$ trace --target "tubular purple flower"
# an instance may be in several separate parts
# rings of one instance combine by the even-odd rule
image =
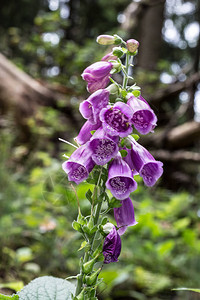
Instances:
[[[75,150],[68,160],[69,161],[65,161],[62,165],[63,170],[68,174],[68,179],[69,181],[73,181],[77,184],[81,183],[83,180],[87,179],[88,176],[94,167],[95,163],[93,161],[91,157],[91,152],[89,148],[88,149],[88,144],[86,144]]]
[[[121,240],[119,235],[114,225],[113,228],[110,233],[106,236],[103,247],[104,262],[106,264],[108,264],[112,262],[117,262],[118,260],[118,258],[121,252]]]
[[[101,126],[101,122],[99,121],[95,124],[90,123],[92,122],[86,121],[83,125],[77,137],[74,138],[75,141],[80,145],[82,145],[89,141],[92,136],[91,131],[96,130]]]
[[[105,89],[102,89],[98,90],[91,95],[90,95],[88,99],[81,102],[79,108],[80,112],[84,118],[89,120],[92,124],[96,124],[99,119],[99,114],[102,108],[106,107],[108,105],[109,99],[109,91]]]
[[[142,146],[138,143],[130,136],[128,139],[131,141],[131,149],[126,149],[129,153],[131,157],[132,163],[133,168],[136,170],[143,179],[145,185],[149,186],[153,186],[163,173],[163,163],[159,161],[156,161],[152,155]]]
[[[139,222],[136,222],[134,213],[134,209],[132,201],[130,198],[128,198],[121,201],[122,206],[117,208],[114,208],[114,216],[117,223],[118,228],[119,227],[118,231],[119,235],[123,235],[125,232],[128,226],[133,226],[137,224]]]
[[[131,108],[133,112],[132,122],[136,130],[143,135],[148,133],[154,129],[156,125],[157,122],[157,118],[153,111],[148,104],[145,99],[140,96],[138,98],[134,96],[129,94],[129,99],[127,103]]]
[[[103,165],[107,163],[114,157],[117,155],[119,149],[117,144],[119,140],[120,139],[116,136],[117,137],[111,137],[107,134],[105,132],[101,126],[94,134],[91,139],[89,145],[89,147],[92,152],[92,158],[97,165]]]
[[[122,102],[117,102],[112,106],[108,105],[107,107],[102,109],[100,113],[100,120],[102,121],[102,125],[105,131],[110,133],[110,135],[115,136],[125,137],[132,133],[132,125],[131,121],[133,114],[132,109],[126,104]]]
[[[88,82],[88,84],[87,88],[90,93],[92,93],[98,90],[98,89],[102,89],[106,87],[110,81],[109,79],[110,75],[110,72],[113,66],[111,62],[103,61],[99,61],[101,62],[97,62],[91,65],[84,70],[82,74],[82,78]]]
[[[108,172],[108,179],[106,183],[106,187],[110,190],[112,194],[116,199],[123,200],[129,197],[130,193],[137,189],[137,184],[136,182],[133,178],[133,174],[130,168],[126,162],[122,159],[120,155],[118,155],[110,164]]]

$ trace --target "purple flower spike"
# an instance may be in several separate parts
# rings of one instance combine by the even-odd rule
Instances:
[[[134,191],[137,187],[137,183],[136,182],[133,178],[133,174],[130,168],[126,162],[118,155],[111,163],[109,167],[108,175],[108,179],[106,183],[106,187],[110,190],[112,194],[116,199],[123,200],[129,197],[130,193]]]
[[[129,139],[131,141],[132,145],[131,144],[131,149],[127,149],[128,152],[131,157],[132,163],[133,168],[138,172],[143,179],[145,185],[149,186],[153,186],[163,173],[163,163],[159,161],[156,161],[152,155],[142,146],[138,143],[130,136]]]
[[[117,155],[119,149],[117,144],[120,138],[116,137],[109,137],[105,132],[101,126],[94,134],[90,141],[89,146],[92,152],[92,158],[97,165],[104,165],[110,161],[111,159]]]
[[[110,75],[110,72],[113,66],[111,62],[103,61],[99,61],[101,62],[97,62],[91,65],[84,70],[82,74],[82,78],[88,82],[88,84],[87,88],[90,93],[92,93],[98,90],[98,89],[102,89],[106,87],[110,81],[109,79]]]
[[[108,264],[112,262],[117,262],[118,260],[118,258],[121,252],[121,240],[119,235],[114,225],[113,228],[110,233],[106,236],[103,247],[104,262],[106,264]]]
[[[132,125],[131,121],[133,114],[133,113],[130,107],[126,104],[122,102],[116,102],[113,107],[109,105],[107,107],[102,109],[100,113],[100,120],[102,121],[102,125],[105,131],[110,133],[110,135],[115,136],[125,137],[129,135],[132,131]]]
[[[99,121],[98,120],[97,124],[92,124],[91,122],[87,121],[86,121],[82,127],[77,137],[73,139],[80,145],[82,145],[89,141],[92,136],[91,131],[96,130],[101,126],[101,122]]]
[[[88,149],[88,144],[86,144],[75,150],[67,162],[66,160],[62,165],[63,170],[68,174],[68,179],[69,181],[73,181],[77,184],[81,183],[83,180],[87,179],[88,176],[90,172],[91,172],[95,165],[91,157],[91,152],[89,148]]]
[[[151,109],[149,105],[144,98],[140,97],[138,97],[138,98],[132,95],[131,95],[128,100],[127,104],[132,108],[133,112],[132,122],[136,130],[140,133],[144,135],[148,133],[154,129],[156,125],[157,119],[156,115],[155,115],[153,110]]]
[[[108,105],[109,99],[109,91],[105,89],[100,89],[89,96],[89,98],[81,103],[79,108],[80,112],[84,118],[89,120],[92,124],[96,124],[99,118],[99,114],[102,108],[106,107]]]
[[[120,234],[118,235],[123,235],[125,232],[128,226],[133,226],[137,224],[139,222],[136,222],[134,213],[134,209],[132,201],[130,198],[128,198],[121,201],[122,206],[117,208],[114,208],[114,216],[117,223],[117,225],[119,228],[118,233]]]

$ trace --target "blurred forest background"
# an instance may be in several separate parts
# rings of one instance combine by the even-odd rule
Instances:
[[[102,274],[104,282],[99,290],[98,297],[103,300],[190,299],[200,299],[197,293],[171,291],[177,287],[200,288],[200,190],[200,73],[199,69],[200,43],[200,6],[198,0],[134,0],[1,0],[0,5],[0,241],[0,291],[8,294],[19,289],[33,278],[44,275],[64,277],[77,274],[81,236],[71,228],[71,223],[77,214],[76,196],[61,168],[64,153],[69,155],[73,150],[57,140],[60,137],[70,141],[76,136],[84,121],[78,111],[79,102],[87,98],[86,85],[80,76],[83,70],[92,63],[101,59],[110,49],[99,45],[94,41],[99,34],[119,34],[125,39],[134,38],[140,42],[139,53],[135,59],[134,78],[138,85],[142,87],[142,94],[150,103],[158,117],[158,125],[154,134],[141,137],[140,141],[158,159],[164,162],[164,174],[156,187],[148,189],[140,182],[139,189],[132,195],[134,202],[136,218],[139,224],[129,229],[122,240],[123,247],[119,262],[104,267]],[[85,199],[85,193],[88,187],[85,183],[76,188],[85,215],[89,209],[89,204]]]

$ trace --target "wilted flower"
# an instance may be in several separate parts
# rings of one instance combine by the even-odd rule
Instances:
[[[163,163],[159,161],[156,161],[152,155],[142,146],[138,143],[130,136],[128,139],[131,141],[131,149],[126,149],[130,156],[132,164],[131,168],[133,167],[139,174],[143,179],[145,185],[149,186],[153,186],[158,179],[159,179],[163,172]]]
[[[91,156],[91,151],[88,147],[88,144],[85,144],[74,151],[72,155],[70,157],[68,161],[65,161],[62,165],[63,170],[68,174],[68,177],[69,181],[73,181],[77,184],[78,184],[87,178],[89,174],[92,170],[95,164],[92,159]]]
[[[92,124],[90,121],[86,121],[80,130],[80,131],[77,137],[73,139],[80,145],[82,145],[89,141],[92,136],[91,131],[97,130],[101,125],[101,123],[99,120],[96,124]]]
[[[87,88],[90,93],[92,93],[98,90],[98,89],[102,89],[106,87],[107,86],[109,82],[110,72],[113,66],[111,62],[103,61],[99,61],[101,62],[97,62],[91,65],[84,70],[82,74],[82,78],[88,82],[88,84]]]
[[[122,206],[117,208],[114,208],[114,216],[117,223],[118,228],[119,227],[118,231],[119,235],[123,235],[126,230],[128,226],[133,226],[137,224],[136,219],[135,221],[134,209],[132,201],[130,198],[128,198],[121,201]]]
[[[123,200],[129,197],[130,193],[134,191],[137,187],[137,183],[136,182],[133,178],[133,174],[130,168],[126,162],[118,155],[110,164],[108,172],[108,179],[106,183],[106,187],[109,189],[114,197],[120,200]]]
[[[116,156],[118,152],[118,147],[117,143],[119,139],[117,136],[113,137],[111,137],[107,134],[105,132],[101,126],[94,134],[91,139],[89,143],[89,147],[92,152],[92,158],[97,165],[103,165],[109,162],[112,158]]]
[[[106,236],[103,247],[104,262],[106,264],[108,264],[112,262],[117,262],[121,251],[121,240],[119,235],[114,225],[113,224],[113,228],[111,232]]]
[[[105,89],[101,89],[99,90],[98,90],[91,95],[90,95],[88,99],[80,103],[80,107],[79,108],[80,112],[84,118],[89,120],[91,123],[96,124],[99,118],[99,114],[102,108],[106,107],[108,105],[109,99],[109,91]]]
[[[131,121],[133,114],[133,113],[130,107],[126,104],[122,102],[117,102],[112,106],[108,105],[107,107],[102,109],[100,113],[100,120],[102,121],[102,125],[105,131],[110,133],[110,135],[115,136],[125,137],[129,135],[132,131]]]
[[[139,42],[137,40],[133,39],[128,39],[130,40],[127,40],[126,44],[127,48],[130,53],[134,53],[137,49],[139,46]]]
[[[142,134],[146,134],[153,130],[156,126],[157,118],[154,112],[144,98],[140,96],[138,98],[132,95],[133,94],[128,94],[128,99],[129,99],[127,103],[131,108],[133,112],[132,122],[135,128],[138,132]]]

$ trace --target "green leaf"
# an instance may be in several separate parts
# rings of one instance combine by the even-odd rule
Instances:
[[[19,296],[18,295],[14,295],[10,296],[0,294],[0,300],[18,300],[19,298]]]
[[[45,277],[40,277],[35,279],[32,281],[19,292],[17,293],[19,297],[19,300],[71,300],[72,298],[71,294],[74,294],[75,290],[75,286],[66,280],[49,276],[43,276]]]
[[[186,288],[182,287],[184,288],[176,288],[171,290],[174,290],[183,291],[183,290],[196,292],[199,293],[200,293],[200,289],[190,288]]]
[[[18,281],[14,282],[4,283],[0,284],[0,288],[7,288],[17,291],[21,290],[23,287],[24,286],[22,281]]]

